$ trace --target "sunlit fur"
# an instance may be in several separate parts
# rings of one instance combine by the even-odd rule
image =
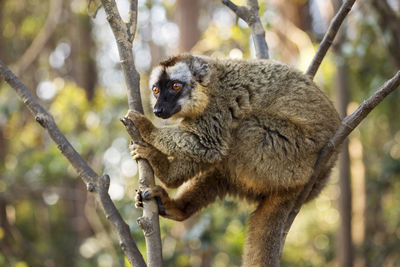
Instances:
[[[182,97],[175,103],[182,108],[173,117],[183,118],[179,125],[175,127],[157,128],[143,116],[138,113],[133,113],[132,118],[144,139],[149,145],[145,147],[138,147],[133,151],[134,155],[148,159],[159,179],[168,187],[177,187],[186,182],[175,198],[171,199],[161,187],[152,188],[151,195],[160,197],[166,209],[165,217],[177,220],[184,220],[219,197],[234,195],[258,204],[257,208],[250,219],[243,259],[244,266],[269,266],[271,250],[278,249],[265,240],[276,240],[278,234],[275,230],[280,227],[300,191],[310,178],[319,152],[336,130],[339,124],[339,117],[332,104],[323,92],[307,77],[298,71],[284,64],[269,60],[244,60],[216,59],[186,55],[181,55],[164,61],[153,71],[150,81],[152,87],[164,72],[175,79],[184,79],[186,84],[182,91]],[[313,191],[312,197],[318,194],[326,182],[331,168],[335,160],[334,156],[326,166]]]

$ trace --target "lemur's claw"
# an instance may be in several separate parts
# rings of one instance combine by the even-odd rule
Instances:
[[[143,208],[143,200],[142,191],[140,190],[134,190],[136,191],[135,202],[135,207],[138,208]]]
[[[157,195],[159,194],[157,185],[153,190],[149,188],[143,191],[139,189],[140,190],[136,190],[135,203],[135,207],[138,208],[143,208],[143,201],[147,201],[152,199],[154,198],[155,199],[157,203],[158,209],[160,215],[166,215],[166,212],[165,207],[161,200],[161,198]]]

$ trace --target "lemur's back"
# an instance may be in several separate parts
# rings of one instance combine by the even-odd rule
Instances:
[[[339,117],[331,102],[321,90],[307,77],[298,71],[284,64],[268,60],[225,60],[220,62],[226,73],[220,81],[219,88],[226,88],[227,92],[224,101],[229,103],[228,107],[237,125],[233,133],[231,150],[234,157],[230,157],[226,166],[231,176],[243,182],[244,188],[249,187],[256,191],[265,191],[265,188],[275,189],[283,186],[287,188],[304,184],[309,178],[319,151],[333,135],[339,124]]]
[[[230,102],[230,107],[239,108],[235,117],[264,116],[273,117],[288,121],[300,128],[305,136],[311,139],[316,143],[317,149],[324,145],[329,137],[331,137],[337,128],[340,121],[339,117],[333,105],[326,95],[307,77],[297,70],[285,64],[270,60],[221,60],[220,63],[225,73],[220,81],[218,87],[226,91],[224,101]]]

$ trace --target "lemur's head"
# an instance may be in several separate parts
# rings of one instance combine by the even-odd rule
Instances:
[[[178,118],[188,117],[193,118],[202,113],[208,102],[209,98],[205,91],[205,87],[210,83],[210,70],[209,65],[204,58],[190,55],[181,55],[167,59],[154,68],[149,79],[149,85],[156,99],[156,103],[153,110],[155,115],[161,118],[165,119],[173,117]]]

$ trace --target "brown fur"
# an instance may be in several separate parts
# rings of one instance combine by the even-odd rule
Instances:
[[[133,156],[148,159],[157,177],[168,187],[177,187],[187,181],[184,187],[174,199],[170,198],[163,188],[157,187],[149,190],[149,195],[160,197],[166,209],[165,217],[177,220],[183,220],[215,200],[216,197],[223,197],[227,194],[238,196],[257,203],[258,207],[251,217],[249,223],[249,229],[243,258],[245,266],[269,266],[268,252],[275,247],[266,240],[275,240],[281,236],[272,232],[281,227],[298,193],[307,182],[311,175],[320,150],[334,133],[339,124],[339,117],[330,101],[309,78],[286,65],[268,60],[219,60],[188,55],[182,55],[160,63],[166,68],[182,61],[189,66],[192,79],[188,85],[192,87],[191,98],[182,104],[183,108],[172,117],[184,118],[178,126],[158,128],[138,112],[130,112],[129,116],[137,127],[148,146],[134,146]],[[324,177],[319,178],[319,184],[313,192],[315,197],[324,185],[335,159],[327,165]]]
[[[205,88],[201,85],[197,85],[197,88],[193,91],[192,92],[191,97],[191,101],[188,101],[182,105],[181,111],[175,115],[177,119],[178,118],[185,117],[190,119],[194,119],[195,118],[204,112],[204,110],[207,106],[209,101],[209,97],[206,92],[206,88]],[[174,116],[171,118],[174,119]]]

